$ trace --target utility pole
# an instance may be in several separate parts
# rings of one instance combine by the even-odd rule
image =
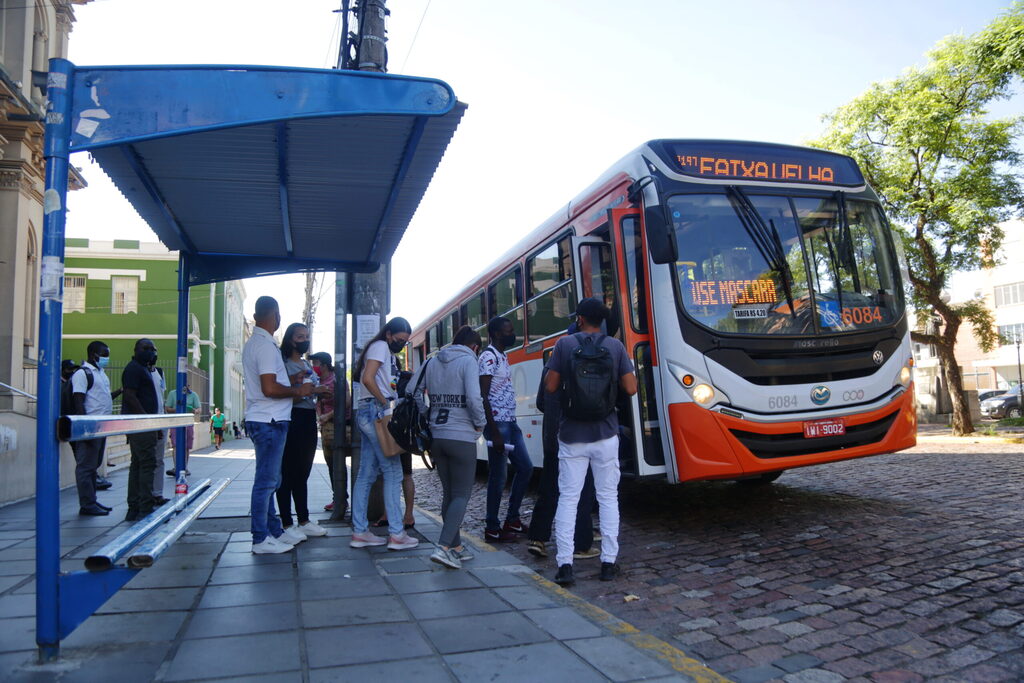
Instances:
[[[381,265],[377,272],[365,274],[337,273],[336,288],[336,390],[334,462],[334,508],[331,521],[341,521],[348,501],[347,488],[349,480],[354,482],[358,468],[358,430],[353,425],[350,434],[346,430],[346,399],[349,392],[348,370],[360,356],[367,342],[383,325],[390,310],[390,262]],[[337,68],[385,73],[387,65],[385,18],[389,15],[385,0],[355,0],[350,9],[350,0],[342,0],[341,7],[343,25]],[[381,495],[371,495],[369,517],[373,522],[384,512]],[[348,344],[347,317],[352,314],[352,348]],[[345,458],[347,454],[352,456],[351,478],[347,476]],[[353,33],[349,31],[350,12],[358,25]],[[356,412],[353,394],[352,416]],[[351,382],[357,382],[358,378],[352,377]]]

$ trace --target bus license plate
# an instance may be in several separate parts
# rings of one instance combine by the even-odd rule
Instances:
[[[815,438],[845,435],[845,423],[843,419],[838,418],[803,422],[804,438]]]

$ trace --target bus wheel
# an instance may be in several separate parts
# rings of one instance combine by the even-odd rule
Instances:
[[[736,480],[738,484],[746,486],[758,486],[770,484],[779,478],[783,474],[784,470],[766,473],[752,477]]]

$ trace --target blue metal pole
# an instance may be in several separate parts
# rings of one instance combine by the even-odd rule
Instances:
[[[52,661],[59,656],[59,628],[60,606],[59,583],[60,556],[59,481],[59,445],[56,431],[59,412],[64,244],[68,177],[74,64],[64,59],[51,59],[47,85],[49,102],[46,115],[44,153],[46,163],[40,292],[38,375],[36,488],[36,638],[40,661]]]
[[[187,343],[189,308],[189,261],[186,252],[180,252],[179,257],[178,280],[178,316],[177,339],[177,391],[176,412],[183,413],[187,410],[186,394],[184,390],[187,383]],[[175,481],[186,468],[185,457],[185,450],[187,446],[186,427],[178,427],[175,433],[176,446],[175,451]]]

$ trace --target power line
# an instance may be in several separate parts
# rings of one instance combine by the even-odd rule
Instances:
[[[422,14],[406,55],[400,68],[398,73],[405,73],[405,67],[410,57],[430,6],[432,0],[427,0],[427,3]]]

